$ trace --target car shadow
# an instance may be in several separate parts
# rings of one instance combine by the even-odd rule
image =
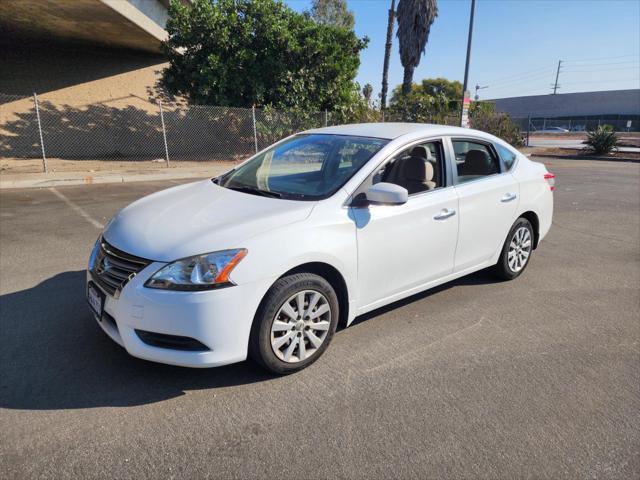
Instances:
[[[190,390],[211,389],[269,381],[277,378],[250,361],[213,369],[188,369],[149,362],[132,357],[107,337],[96,323],[84,298],[85,271],[69,271],[54,276],[31,288],[0,296],[0,407],[12,409],[47,410],[142,405],[178,397]],[[357,324],[455,285],[489,283],[495,281],[485,273],[480,272],[437,288],[418,294],[371,312],[356,319]]]
[[[212,369],[188,369],[149,362],[132,357],[103,333],[90,312],[83,294],[85,277],[85,271],[68,271],[54,276],[31,288],[0,296],[0,407],[15,409],[63,409],[142,405],[181,396],[186,390],[210,389],[270,380],[276,378],[250,362]]]

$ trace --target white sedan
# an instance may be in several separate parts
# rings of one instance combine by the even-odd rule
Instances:
[[[241,361],[250,356],[269,370],[283,374],[300,370],[315,361],[327,348],[339,322],[349,326],[357,316],[489,266],[504,280],[520,276],[552,224],[554,178],[541,163],[533,162],[500,139],[479,131],[436,125],[385,123],[336,126],[307,131],[284,139],[221,176],[160,191],[134,202],[114,216],[98,239],[90,257],[87,276],[87,298],[99,324],[112,339],[136,357],[169,364],[192,367],[212,367]]]

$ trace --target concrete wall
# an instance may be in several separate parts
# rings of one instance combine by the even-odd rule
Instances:
[[[508,98],[489,100],[495,102],[497,111],[507,113],[513,117],[526,117],[530,115],[538,117],[609,115],[623,115],[627,114],[636,115],[640,114],[640,88],[631,90],[625,90],[590,92],[572,93],[552,95],[543,95]]]
[[[165,37],[168,0],[0,0],[0,157],[17,158],[32,158],[38,155],[40,143],[32,93],[37,92],[40,102],[40,114],[45,144],[52,153],[63,152],[69,158],[88,158],[107,155],[137,158],[157,158],[164,154],[157,100],[162,94],[157,85],[166,61],[160,51],[160,40]]]
[[[124,50],[33,40],[11,43],[0,43],[0,94],[13,95],[29,95],[35,92],[39,94],[51,93],[67,99],[81,98],[85,101],[97,101],[131,94],[146,96],[157,81],[166,61],[160,55],[146,54]]]
[[[40,102],[40,114],[47,145],[53,155],[58,149],[69,153],[70,157],[91,157],[92,152],[118,151],[131,157],[160,158],[163,151],[156,97],[159,93],[157,83],[166,64],[162,56],[132,51],[87,45],[38,41],[34,40],[12,43],[10,48],[0,48],[0,63],[2,67],[0,74],[0,157],[17,158],[37,158],[40,143],[32,94],[37,91]]]

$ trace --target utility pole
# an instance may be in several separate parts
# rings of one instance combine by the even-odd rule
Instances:
[[[471,7],[469,27],[465,69],[463,88],[463,99],[462,106],[460,114],[460,124],[463,125],[463,119],[465,115],[465,102],[468,82],[468,78],[472,40],[473,27],[475,6],[475,0],[471,0]]]
[[[562,60],[559,60],[557,70],[555,82],[553,89],[553,94],[555,95],[559,86],[558,83],[559,76]]]

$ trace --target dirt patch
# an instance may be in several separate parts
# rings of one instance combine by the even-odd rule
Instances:
[[[538,156],[549,156],[558,158],[577,159],[585,159],[583,160],[596,159],[600,160],[605,159],[617,160],[615,159],[630,159],[640,161],[640,153],[636,152],[615,152],[608,154],[597,155],[585,150],[580,150],[564,148],[550,148],[537,147],[533,148],[526,148],[522,149],[523,153]]]
[[[203,169],[214,166],[218,168],[222,167],[231,169],[241,161],[226,160],[204,161],[172,161],[168,168],[164,161],[125,161],[103,160],[71,160],[52,158],[47,160],[48,172],[80,172],[84,173],[109,172],[139,172],[162,171],[185,168],[194,169]],[[42,159],[27,159],[1,158],[0,163],[0,174],[43,173],[43,164]]]

